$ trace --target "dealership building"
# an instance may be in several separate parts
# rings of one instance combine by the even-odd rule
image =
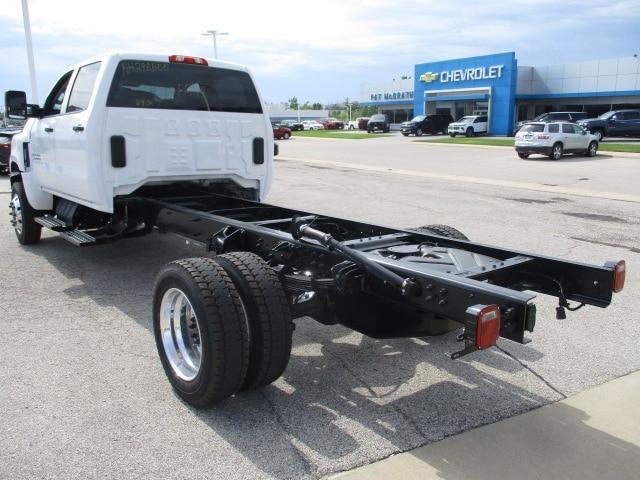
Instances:
[[[414,66],[414,77],[404,77],[396,80],[362,85],[360,101],[364,105],[377,106],[380,113],[385,113],[393,125],[409,120],[416,115],[440,113],[451,114],[455,120],[465,115],[487,114],[489,118],[489,133],[495,135],[511,135],[515,121],[531,119],[540,114],[550,111],[585,111],[590,116],[596,116],[612,109],[629,108],[640,108],[640,59],[636,57],[606,59],[554,65],[532,66],[519,66],[514,51],[496,54],[418,64]]]

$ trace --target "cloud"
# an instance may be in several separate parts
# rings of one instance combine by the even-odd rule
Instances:
[[[360,83],[389,79],[413,71],[413,64],[436,60],[515,50],[521,64],[551,63],[627,55],[635,52],[623,50],[640,44],[640,4],[637,0],[603,3],[591,0],[557,2],[552,0],[442,2],[433,0],[373,0],[363,1],[325,0],[295,4],[276,4],[262,1],[216,2],[209,0],[188,0],[172,4],[146,0],[113,0],[106,2],[71,0],[31,0],[29,4],[38,72],[49,81],[67,65],[109,50],[134,50],[190,54],[211,57],[213,53],[211,38],[202,36],[202,32],[211,29],[226,31],[231,35],[219,38],[218,47],[221,58],[248,65],[256,72],[270,101],[289,98],[293,89],[321,102],[358,94]],[[0,10],[0,52],[6,53],[3,69],[7,77],[25,75],[24,46],[20,2],[12,1]],[[582,38],[595,35],[603,41],[585,44]]]

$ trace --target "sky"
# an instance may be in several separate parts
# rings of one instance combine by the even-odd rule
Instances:
[[[389,80],[413,73],[413,65],[420,63],[515,50],[519,65],[537,65],[640,55],[640,0],[607,1],[573,0],[476,1],[342,0],[257,1],[183,0],[177,3],[154,0],[30,0],[29,4],[39,96],[41,104],[57,78],[67,66],[107,51],[125,50],[213,57],[212,39],[201,34],[208,30],[230,32],[218,40],[218,58],[250,66],[266,102],[281,102],[295,96],[301,101],[326,103],[359,98],[361,84]],[[10,89],[25,90],[31,100],[21,5],[21,0],[2,0],[0,11],[0,92]]]

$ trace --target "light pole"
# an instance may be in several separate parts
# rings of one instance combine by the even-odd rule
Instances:
[[[28,63],[30,75],[31,87],[32,101],[34,104],[38,104],[38,98],[36,77],[32,43],[31,38],[30,20],[27,0],[22,0],[23,21],[25,33],[27,53]]]
[[[216,59],[218,58],[217,43],[217,38],[218,36],[229,35],[229,33],[227,32],[221,32],[214,30],[210,30],[202,34],[204,36],[210,36],[213,38],[214,52],[214,58]]]

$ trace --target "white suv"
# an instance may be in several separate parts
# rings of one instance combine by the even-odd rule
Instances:
[[[520,158],[528,158],[530,154],[540,154],[545,155],[554,160],[559,160],[564,153],[577,153],[592,157],[597,154],[598,146],[598,141],[596,136],[589,133],[583,128],[576,124],[564,122],[550,123],[535,122],[524,125],[515,136],[515,148]]]
[[[454,137],[459,134],[463,134],[469,137],[471,137],[477,134],[482,133],[486,134],[488,131],[488,117],[485,115],[473,115],[471,116],[465,116],[455,122],[448,125],[448,132],[451,137]]]

